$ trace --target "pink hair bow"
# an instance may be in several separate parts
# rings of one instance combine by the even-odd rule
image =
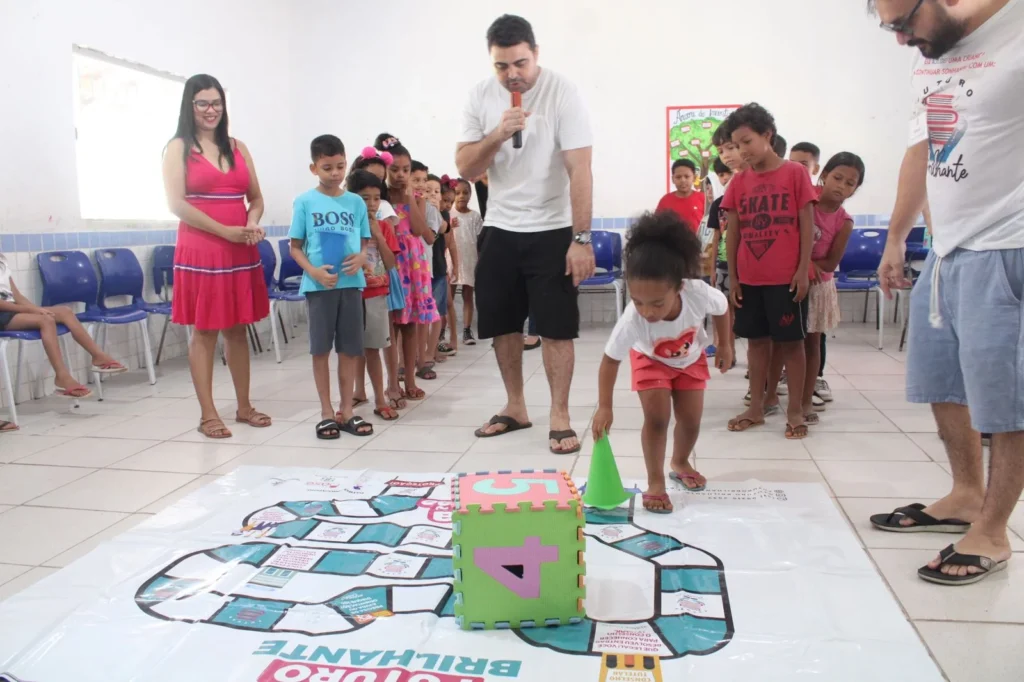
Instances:
[[[386,165],[390,166],[393,162],[393,155],[386,151],[380,153],[376,148],[369,146],[363,149],[361,153],[362,158],[366,159],[379,157]]]

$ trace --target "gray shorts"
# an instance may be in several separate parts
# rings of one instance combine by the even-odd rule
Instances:
[[[364,310],[364,319],[363,342],[365,349],[387,349],[390,345],[390,317],[386,295],[363,300]]]
[[[355,357],[363,356],[363,311],[361,290],[352,288],[310,292],[306,296],[308,310],[310,350],[311,355],[325,355],[330,353],[333,348],[337,353]]]
[[[913,403],[954,403],[968,406],[973,427],[980,432],[993,433],[1024,431],[1024,270],[1024,249],[973,251],[958,249],[941,260],[937,281],[937,312],[931,306],[937,257],[931,253],[912,293],[907,362],[907,398]],[[941,314],[941,327],[931,325],[930,313]]]

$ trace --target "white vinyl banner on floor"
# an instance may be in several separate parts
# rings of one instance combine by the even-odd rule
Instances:
[[[0,672],[24,682],[633,682],[729,681],[940,682],[942,677],[846,523],[820,486],[809,484],[712,483],[704,493],[673,492],[677,511],[667,516],[644,512],[638,496],[615,511],[586,511],[586,618],[573,625],[512,630],[462,631],[454,618],[450,475],[243,467],[0,605]]]

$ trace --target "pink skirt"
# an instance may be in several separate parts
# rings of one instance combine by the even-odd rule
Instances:
[[[809,307],[807,329],[807,333],[825,333],[838,327],[840,320],[840,309],[837,289],[834,278],[818,283],[813,283],[809,289],[808,298]]]

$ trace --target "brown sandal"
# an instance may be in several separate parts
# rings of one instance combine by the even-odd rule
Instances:
[[[800,440],[806,438],[809,434],[809,430],[807,424],[793,425],[787,423],[785,434],[785,438],[791,440]]]
[[[201,419],[199,426],[196,430],[206,437],[212,439],[224,439],[232,437],[233,434],[228,430],[223,421],[219,418],[212,418],[208,419]]]
[[[259,412],[254,408],[250,408],[248,414],[243,417],[241,413],[236,413],[236,422],[243,423],[256,428],[262,428],[269,427],[272,423],[271,418],[267,415]]]

